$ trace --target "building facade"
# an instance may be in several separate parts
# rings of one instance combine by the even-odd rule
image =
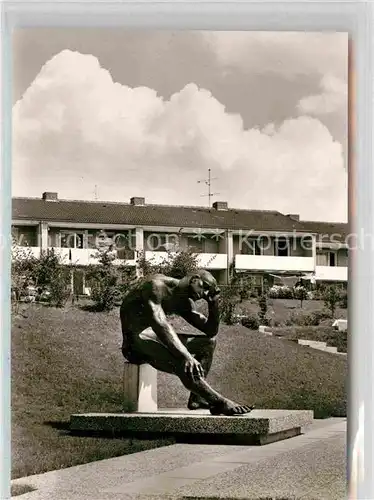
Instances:
[[[102,246],[111,246],[116,255],[116,263],[124,263],[135,268],[137,256],[141,251],[149,261],[157,262],[164,259],[169,251],[180,249],[189,249],[198,254],[200,266],[210,271],[220,283],[226,283],[232,270],[253,275],[260,286],[265,275],[302,276],[318,281],[347,282],[348,250],[346,243],[347,224],[335,224],[300,220],[296,214],[286,215],[276,211],[242,210],[229,208],[227,202],[215,202],[211,208],[146,204],[143,197],[134,197],[127,203],[88,201],[60,200],[57,193],[46,192],[39,198],[12,198],[12,236],[17,245],[27,247],[37,257],[43,249],[54,248],[67,263],[72,263],[82,270],[82,278],[78,279],[75,287],[78,294],[84,289],[84,267],[96,262],[95,248]]]

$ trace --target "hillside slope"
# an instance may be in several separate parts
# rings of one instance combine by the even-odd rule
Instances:
[[[121,411],[123,361],[120,349],[121,337],[118,310],[108,314],[91,313],[71,308],[61,310],[30,304],[12,323],[12,448],[13,478],[131,452],[160,444],[128,443],[118,440],[70,437],[56,422],[68,422],[71,412]],[[258,408],[310,408],[323,415],[339,415],[345,413],[346,399],[345,394],[346,358],[307,349],[287,341],[261,335],[241,327],[221,326],[213,368],[209,378],[213,385],[227,396],[242,402],[255,403]],[[159,373],[159,406],[185,406],[188,394],[177,378]],[[190,330],[190,327],[176,321],[177,329]]]
[[[347,362],[346,358],[300,346],[293,342],[263,335],[240,326],[230,326],[222,325],[217,340],[217,346],[214,361],[208,379],[212,386],[227,396],[243,403],[254,403],[257,408],[313,409],[317,417],[328,415],[341,416],[346,414],[346,390]],[[179,381],[167,374],[159,374],[159,405],[175,407],[184,406],[189,395]]]

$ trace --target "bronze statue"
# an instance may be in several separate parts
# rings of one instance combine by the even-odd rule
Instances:
[[[155,275],[147,279],[140,279],[126,294],[121,305],[120,314],[123,339],[122,350],[123,356],[130,362],[136,364],[148,363],[157,370],[177,375],[185,387],[191,392],[188,403],[188,409],[209,408],[211,415],[242,415],[250,412],[254,406],[240,405],[226,398],[213,389],[205,379],[211,367],[219,325],[219,312],[218,299],[220,291],[214,278],[209,272],[202,270],[178,280],[162,275]],[[167,318],[171,314],[178,315],[205,334],[204,336],[195,336],[177,335]],[[208,304],[209,313],[207,318],[196,310],[195,301],[205,299]]]

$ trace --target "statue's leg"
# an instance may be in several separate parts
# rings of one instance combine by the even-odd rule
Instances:
[[[216,339],[205,336],[195,336],[190,338],[189,336],[185,344],[189,351],[202,365],[204,370],[205,376],[209,373],[212,364],[214,352],[216,345]],[[179,337],[182,338],[182,336]]]
[[[214,352],[216,345],[216,338],[210,338],[204,335],[205,336],[200,336],[188,337],[185,343],[188,349],[201,364],[204,370],[205,378],[208,374],[212,364]],[[206,409],[210,407],[209,403],[193,392],[191,392],[187,406],[191,410],[202,409]],[[183,340],[183,334],[179,337]]]
[[[250,412],[252,408],[248,406],[238,405],[221,395],[208,384],[205,378],[193,378],[185,372],[183,360],[174,357],[166,347],[160,341],[152,329],[148,329],[133,337],[132,347],[134,354],[158,370],[177,375],[185,387],[192,392],[208,403],[212,413],[217,414],[237,415]]]

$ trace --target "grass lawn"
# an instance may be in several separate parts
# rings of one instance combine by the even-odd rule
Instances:
[[[225,395],[242,403],[254,403],[257,408],[277,409],[313,409],[316,417],[339,416],[346,416],[346,394],[347,360],[343,357],[324,352],[306,348],[293,342],[274,337],[269,337],[241,326],[221,326],[217,341],[216,353],[208,380],[213,386]],[[167,374],[159,373],[159,405],[166,407],[176,407],[185,406],[189,394],[178,380]],[[177,332],[191,327],[185,327],[180,319],[173,319]]]
[[[330,326],[299,326],[295,327],[286,327],[272,328],[273,334],[289,340],[295,340],[301,339],[326,342],[328,346],[337,347],[339,352],[347,353],[347,332],[341,332],[336,330]]]
[[[150,441],[71,436],[66,429],[71,413],[104,411],[117,412],[122,411],[122,383],[123,361],[120,349],[121,337],[118,310],[108,313],[93,313],[69,307],[60,310],[35,304],[23,306],[22,313],[12,320],[12,477],[16,478],[169,444],[168,440]],[[230,327],[221,325],[216,353],[209,381],[227,396],[242,402],[255,403],[258,408],[281,408],[314,409],[317,416],[346,415],[346,391],[345,384],[347,365],[345,358],[303,348],[294,343],[272,337],[267,337],[240,326]],[[177,407],[186,405],[188,393],[177,378],[159,373],[159,406]],[[192,331],[191,327],[180,320],[173,319],[177,330]]]
[[[165,440],[156,441],[116,439],[71,436],[66,429],[71,413],[89,411],[122,411],[122,362],[120,348],[120,332],[117,311],[113,314],[96,314],[73,309],[59,310],[38,305],[28,305],[21,316],[13,318],[12,331],[12,478],[20,477],[135,452],[170,443]]]
[[[323,301],[311,300],[304,301],[301,309],[299,300],[280,299],[268,299],[268,311],[267,315],[277,326],[272,326],[273,332],[277,335],[290,340],[304,339],[327,342],[328,345],[337,347],[339,352],[347,352],[347,332],[339,332],[332,327],[333,319],[326,319],[322,321],[319,326],[285,326],[285,322],[292,317],[301,317],[316,311],[326,311]],[[245,301],[237,306],[239,314],[246,314],[250,315],[258,313],[259,309],[258,305],[254,299],[249,301]],[[335,315],[336,318],[347,319],[347,309],[337,308]]]
[[[325,310],[324,302],[315,300],[307,300],[303,302],[303,308],[300,307],[300,301],[292,299],[268,299],[268,310],[267,317],[283,326],[285,322],[293,316],[297,316],[309,314],[312,312]],[[244,301],[236,307],[239,314],[257,314],[259,311],[259,307],[255,299]],[[347,309],[337,308],[334,316],[337,318],[347,319]],[[322,322],[322,324],[332,324],[333,319]]]

